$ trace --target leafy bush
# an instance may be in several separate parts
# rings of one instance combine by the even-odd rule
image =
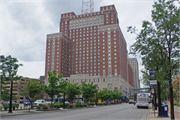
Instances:
[[[94,103],[92,102],[87,103],[90,105],[94,105]]]
[[[55,103],[54,106],[56,108],[58,108],[63,107],[63,103]]]
[[[179,106],[180,106],[180,104],[178,103],[174,103],[174,105]]]
[[[81,107],[81,102],[77,102],[75,106],[76,107]]]
[[[50,108],[49,105],[46,104],[46,105],[41,108],[43,109],[49,109]]]
[[[39,108],[42,109],[44,109],[42,108],[46,105],[44,104],[39,104]]]
[[[4,105],[4,109],[7,110],[9,107],[9,105]]]
[[[12,105],[13,110],[15,110],[16,106],[14,105]]]
[[[65,107],[67,107],[69,104],[70,103],[65,103]]]
[[[16,109],[18,109],[20,107],[16,105]]]
[[[2,106],[0,106],[0,110],[2,110]]]

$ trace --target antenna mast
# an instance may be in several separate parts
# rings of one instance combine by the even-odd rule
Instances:
[[[85,14],[94,12],[94,5],[93,0],[82,0],[82,9],[81,14]]]

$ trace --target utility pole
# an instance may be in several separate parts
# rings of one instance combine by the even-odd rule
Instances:
[[[162,115],[161,102],[161,91],[160,93],[161,89],[160,91],[160,85],[159,81],[157,81],[158,93],[158,117],[162,117],[164,115]]]
[[[155,95],[154,93],[155,98],[154,103],[155,110],[157,110],[157,106],[156,99],[156,90],[154,86],[154,91]]]
[[[169,89],[170,95],[170,99],[171,113],[171,120],[174,120],[175,119],[174,112],[174,107],[173,94],[173,90],[172,81],[172,77],[171,79],[172,73],[171,72],[173,71],[169,70],[169,78],[170,76],[169,84],[170,88]],[[171,52],[173,45],[173,43],[170,43],[168,48],[169,50],[168,55],[169,53],[168,59],[169,57],[169,64],[171,64]]]

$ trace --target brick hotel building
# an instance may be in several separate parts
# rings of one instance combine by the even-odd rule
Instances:
[[[82,81],[89,82],[93,82],[101,89],[106,89],[112,90],[116,89],[122,92],[126,95],[129,91],[129,88],[134,88],[133,79],[133,74],[132,69],[128,61],[127,57],[127,53],[126,42],[120,29],[119,24],[118,15],[114,5],[100,7],[100,11],[86,14],[77,15],[73,12],[61,14],[60,27],[60,31],[57,33],[47,35],[46,52],[45,75],[46,84],[48,84],[47,80],[48,76],[47,72],[49,71],[56,70],[58,74],[62,73],[64,77],[63,79],[67,78],[69,82],[74,83],[79,83],[79,85]]]

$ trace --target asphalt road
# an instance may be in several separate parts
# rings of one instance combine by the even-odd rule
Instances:
[[[56,111],[48,113],[36,114],[27,115],[13,116],[9,116],[3,117],[0,119],[5,120],[140,120],[140,119],[148,110],[149,109],[141,108],[137,109],[133,104],[124,103],[122,104],[107,106],[102,106],[94,108],[88,108],[78,109],[63,111]]]

